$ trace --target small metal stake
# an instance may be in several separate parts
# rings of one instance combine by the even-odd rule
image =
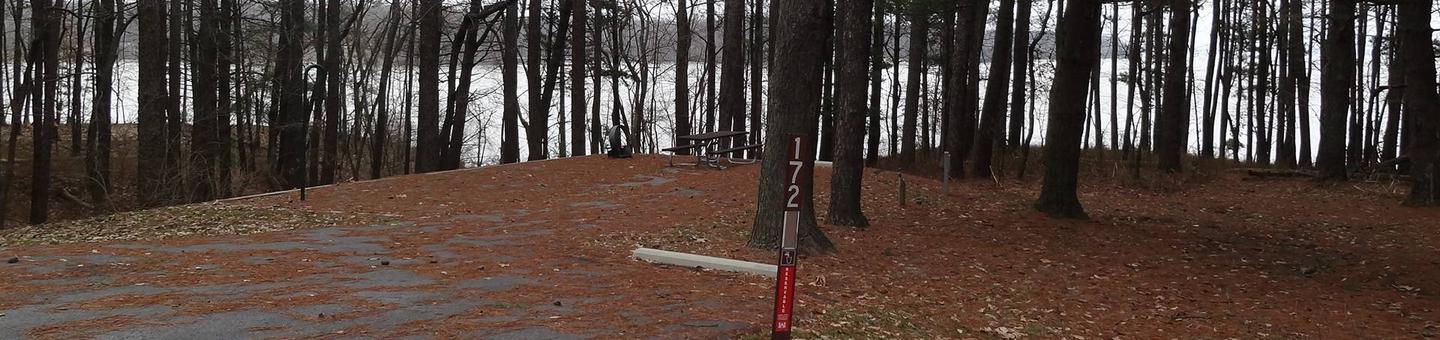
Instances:
[[[948,194],[948,184],[950,169],[950,159],[951,155],[949,151],[945,151],[943,155],[942,165],[943,169],[942,180],[942,192]]]

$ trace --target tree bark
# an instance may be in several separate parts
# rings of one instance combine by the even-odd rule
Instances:
[[[71,60],[68,71],[77,76],[69,77],[69,108],[66,121],[70,134],[70,140],[69,155],[74,156],[80,156],[84,148],[80,121],[81,111],[80,99],[84,89],[81,85],[82,76],[78,76],[83,68],[86,37],[85,33],[91,16],[80,16],[73,19],[73,38]],[[62,27],[67,25],[63,15],[56,25]],[[76,7],[76,13],[80,12],[85,4],[79,2]],[[69,31],[70,27],[64,30]]]
[[[1157,136],[1155,146],[1160,170],[1168,172],[1182,172],[1181,156],[1185,153],[1185,124],[1189,117],[1189,95],[1186,90],[1188,62],[1188,33],[1190,29],[1189,0],[1172,0],[1170,4],[1171,18],[1170,25],[1169,61],[1165,76],[1164,98],[1162,102],[1162,110],[1157,123]]]
[[[1057,66],[1049,101],[1051,110],[1047,131],[1047,147],[1044,155],[1046,167],[1040,195],[1034,206],[1039,211],[1058,218],[1088,218],[1077,195],[1080,146],[1083,136],[1085,114],[1083,105],[1072,105],[1085,99],[1089,75],[1092,69],[1097,66],[1093,56],[1099,48],[1099,32],[1093,28],[1099,21],[1100,3],[1096,0],[1071,0],[1057,29]]]
[[[1304,44],[1302,32],[1303,28],[1300,24],[1302,0],[1288,0],[1288,6],[1282,11],[1285,19],[1283,23],[1286,44],[1283,46],[1287,61],[1285,74],[1286,78],[1283,85],[1287,93],[1281,94],[1288,107],[1285,113],[1287,121],[1285,149],[1279,157],[1281,165],[1291,169],[1300,166],[1300,159],[1309,157],[1297,157],[1299,140],[1297,136],[1301,129],[1300,122],[1308,119],[1308,100],[1302,98],[1308,97],[1308,85],[1302,85],[1302,81],[1308,83],[1304,76],[1306,69],[1310,68],[1306,62]]]
[[[103,206],[108,205],[111,189],[111,148],[112,144],[111,121],[111,104],[115,62],[117,58],[118,40],[116,33],[116,18],[119,13],[114,0],[100,0],[98,4],[96,26],[93,32],[95,43],[95,88],[90,125],[87,136],[87,147],[86,168],[90,178],[87,187],[92,200]]]
[[[41,224],[48,221],[49,213],[49,201],[52,181],[51,172],[52,147],[55,140],[57,111],[58,63],[58,51],[60,44],[59,14],[64,12],[49,9],[53,6],[58,7],[64,3],[53,3],[49,0],[32,0],[32,35],[41,41],[41,75],[39,79],[43,80],[43,91],[36,91],[32,93],[35,105],[33,143],[31,192],[31,205],[29,220],[30,224]]]
[[[972,112],[967,110],[964,100],[965,86],[969,72],[968,65],[969,44],[967,42],[972,32],[962,31],[960,27],[968,27],[971,14],[973,1],[967,2],[962,1],[952,5],[951,11],[943,13],[945,20],[944,37],[947,57],[942,59],[945,64],[945,70],[942,80],[944,123],[942,142],[942,149],[950,154],[948,165],[950,172],[947,176],[961,178],[966,173],[964,166],[974,136],[973,125],[971,121]]]
[[[22,119],[27,101],[26,99],[34,89],[34,71],[39,55],[40,39],[32,39],[29,50],[24,59],[26,64],[23,74],[16,69],[15,76],[14,91],[9,101],[9,106],[8,110],[11,116],[6,159],[3,182],[0,182],[0,216],[8,216],[12,185],[16,176],[15,168],[18,142],[22,126]],[[20,17],[20,4],[17,0],[12,19]],[[4,228],[8,219],[0,217],[0,228]],[[16,51],[17,59],[22,52],[17,46]],[[156,134],[155,139],[163,138],[163,135]],[[156,150],[152,153],[163,153],[163,150]],[[19,20],[15,21],[17,29]]]
[[[213,198],[215,190],[215,158],[213,144],[217,142],[216,130],[217,82],[215,61],[218,55],[217,47],[214,40],[216,15],[216,0],[200,0],[198,4],[200,14],[199,27],[191,38],[193,54],[190,67],[193,74],[191,80],[193,123],[191,127],[190,187],[188,193],[192,201],[207,201]]]
[[[1029,47],[1030,41],[1030,30],[1032,6],[1033,0],[1017,0],[1016,19],[1015,23],[1013,64],[1009,122],[1006,144],[1013,150],[1017,150],[1021,143],[1026,109],[1026,94],[1027,84],[1025,77],[1031,51]],[[1112,91],[1112,97],[1116,94]]]
[[[1298,87],[1297,108],[1299,137],[1298,146],[1298,167],[1308,168],[1313,166],[1310,125],[1311,121],[1310,106],[1311,90],[1311,75],[1312,69],[1310,61],[1313,57],[1310,52],[1315,41],[1314,33],[1305,39],[1301,54],[1304,65],[1303,70],[1298,76]],[[1293,33],[1303,37],[1301,22],[1302,12],[1299,5],[1294,7],[1290,25],[1295,28]],[[1292,38],[1292,44],[1301,44],[1300,38]],[[1312,29],[1312,32],[1316,32],[1320,29]]]
[[[1410,172],[1413,182],[1404,204],[1412,206],[1434,206],[1440,198],[1440,190],[1436,190],[1436,175],[1440,172],[1435,165],[1440,145],[1440,119],[1437,115],[1437,108],[1440,104],[1440,95],[1435,91],[1436,69],[1434,58],[1434,49],[1431,44],[1431,34],[1430,15],[1432,7],[1432,0],[1409,0],[1400,3],[1398,14],[1398,35],[1401,40],[1399,47],[1400,55],[1406,68],[1404,102],[1405,115],[1411,117],[1413,122],[1409,153],[1411,160]]]
[[[166,173],[164,166],[167,155],[167,141],[166,137],[167,109],[166,61],[168,45],[166,31],[166,0],[143,0],[138,3],[137,13],[139,24],[138,44],[137,123],[137,176],[136,191],[142,206],[156,206],[166,200],[161,190],[152,190],[167,184]]]
[[[909,50],[907,68],[906,94],[904,119],[902,130],[900,155],[902,162],[908,166],[914,163],[917,150],[917,130],[919,114],[920,88],[924,60],[927,54],[927,49],[929,30],[929,13],[921,12],[917,10],[910,15],[910,29]]]
[[[1200,145],[1200,157],[1204,159],[1210,159],[1215,157],[1215,109],[1217,85],[1215,81],[1218,71],[1216,67],[1217,56],[1223,48],[1221,35],[1222,27],[1222,14],[1226,11],[1227,3],[1223,0],[1215,1],[1216,6],[1212,10],[1212,19],[1210,41],[1206,63],[1206,75],[1203,103],[1201,128],[1202,134]]]
[[[503,19],[502,50],[502,78],[504,110],[502,116],[501,163],[506,164],[519,162],[519,117],[520,113],[518,91],[519,35],[519,4],[508,6]]]
[[[723,35],[721,75],[718,101],[722,119],[728,120],[721,124],[727,130],[744,130],[746,104],[744,96],[745,78],[744,27],[745,9],[744,0],[724,0],[725,8],[723,20],[724,31]],[[727,156],[732,157],[739,157],[744,155],[738,153]],[[728,141],[721,146],[728,145]]]
[[[1321,128],[1320,142],[1316,164],[1319,174],[1317,178],[1321,180],[1343,180],[1347,179],[1346,166],[1346,121],[1350,99],[1350,87],[1354,85],[1355,41],[1355,28],[1353,24],[1355,16],[1355,0],[1335,0],[1330,5],[1330,14],[1327,18],[1328,24],[1325,42],[1322,46],[1321,103]]]
[[[1391,38],[1392,46],[1390,63],[1388,65],[1388,87],[1386,91],[1387,112],[1386,125],[1381,153],[1381,159],[1386,161],[1395,159],[1399,156],[1398,152],[1399,141],[1403,118],[1404,94],[1404,86],[1406,79],[1405,61],[1400,57],[1399,52],[1403,43],[1400,38],[1397,25],[1397,29]],[[1387,168],[1393,170],[1393,166]]]
[[[282,187],[287,188],[296,188],[304,185],[306,180],[305,143],[306,106],[304,102],[305,82],[302,70],[304,47],[304,0],[286,0],[281,3],[281,27],[275,67],[279,99],[280,149],[278,156],[280,173],[286,182]]]
[[[775,38],[774,63],[770,93],[772,100],[767,117],[768,132],[765,144],[773,146],[765,149],[761,169],[757,197],[757,210],[748,243],[751,247],[770,249],[778,248],[783,216],[783,177],[788,166],[786,160],[785,135],[812,135],[816,128],[816,113],[819,109],[822,72],[820,64],[814,61],[825,58],[823,42],[814,38],[824,35],[829,28],[823,21],[824,0],[778,1],[778,10],[771,12],[778,16]],[[813,200],[805,199],[806,204],[801,207],[798,246],[802,253],[816,254],[834,251],[834,246],[819,228],[814,216]],[[802,185],[800,196],[813,197],[813,184]],[[806,167],[799,176],[813,179],[813,167]],[[802,158],[813,162],[814,152],[805,152]],[[814,138],[809,145],[805,146],[801,150],[813,150]]]
[[[1122,154],[1128,159],[1133,156],[1137,156],[1134,130],[1136,93],[1137,88],[1142,86],[1143,72],[1141,61],[1142,24],[1141,7],[1139,2],[1131,5],[1130,19],[1131,31],[1129,45],[1127,49],[1128,66],[1127,85],[1128,90],[1127,101],[1127,116],[1124,134],[1125,142]],[[1142,104],[1142,110],[1146,109],[1144,105],[1149,101],[1145,99],[1145,93],[1140,93]]]
[[[216,142],[211,144],[211,153],[215,160],[216,175],[214,193],[220,197],[232,197],[233,191],[231,183],[233,174],[231,169],[233,164],[232,154],[233,142],[231,121],[232,117],[233,85],[231,70],[234,65],[234,48],[231,38],[232,25],[239,14],[232,10],[235,6],[234,0],[220,0],[217,9],[218,20],[214,25],[216,52],[216,89],[217,93],[216,120]]]
[[[895,158],[899,152],[899,106],[901,98],[900,79],[900,67],[902,44],[900,44],[901,28],[902,23],[897,13],[891,31],[891,79],[890,102],[890,114],[888,134],[888,155]]]
[[[1004,126],[1006,87],[1009,80],[1010,64],[1014,23],[1015,0],[1001,0],[997,16],[994,43],[990,60],[991,64],[980,121],[970,155],[972,168],[971,172],[975,177],[986,178],[992,177],[992,164],[994,148],[1003,141],[1002,127]],[[1098,49],[1094,53],[1100,53]]]
[[[874,7],[873,0],[839,0],[838,27],[836,64],[837,69],[836,96],[838,101],[836,147],[831,186],[831,199],[827,219],[830,224],[860,227],[868,226],[868,220],[862,210],[861,198],[862,190],[864,140],[866,115],[869,111],[866,106],[867,75],[866,71],[870,69],[869,60],[872,32],[871,13]]]
[[[184,193],[183,177],[181,173],[181,165],[184,161],[182,142],[185,121],[182,109],[184,96],[181,89],[183,80],[182,71],[182,57],[185,37],[181,30],[185,25],[185,14],[181,6],[187,2],[171,1],[168,16],[169,21],[168,56],[167,70],[168,74],[168,93],[166,133],[166,157],[165,168],[167,180],[172,186],[165,187],[167,199],[172,202],[181,199]]]
[[[764,13],[763,0],[755,0],[751,20],[751,34],[750,57],[749,61],[751,71],[750,80],[751,88],[750,92],[751,102],[749,118],[750,124],[748,137],[751,144],[760,144],[763,140],[762,129],[762,122],[764,83],[765,37],[762,24]],[[754,159],[759,159],[761,150],[750,150],[745,158]]]
[[[676,6],[678,14],[676,18],[677,45],[676,52],[675,107],[675,133],[672,137],[672,143],[677,146],[681,144],[679,137],[692,135],[691,118],[689,111],[690,105],[689,72],[690,54],[692,35],[690,24],[690,11],[686,0],[677,0]],[[687,149],[676,153],[687,156],[691,152]]]
[[[583,156],[587,154],[586,125],[586,70],[587,60],[585,31],[587,27],[587,13],[585,0],[566,0],[576,2],[572,15],[571,34],[571,107],[570,136],[571,142],[570,148],[572,156]],[[601,151],[597,149],[597,153]]]
[[[717,72],[717,43],[715,33],[719,29],[715,23],[716,13],[715,2],[721,0],[704,0],[706,7],[705,55],[704,90],[704,131],[709,132],[717,131],[717,106],[716,102]],[[720,117],[720,119],[728,121],[727,117]]]
[[[1112,6],[1112,15],[1111,20],[1112,28],[1109,43],[1111,51],[1109,55],[1110,59],[1110,106],[1110,147],[1114,149],[1119,149],[1121,145],[1119,141],[1119,133],[1118,88],[1119,38],[1119,10],[1120,4],[1115,2]]]
[[[1351,70],[1354,74],[1351,78],[1353,82],[1349,88],[1351,102],[1349,114],[1346,155],[1348,165],[1354,167],[1363,166],[1367,163],[1363,156],[1364,142],[1364,111],[1366,99],[1365,81],[1364,74],[1366,56],[1365,51],[1368,35],[1370,6],[1368,2],[1359,1],[1356,21],[1358,25],[1353,53],[1356,59]]]
[[[595,99],[591,101],[590,120],[589,128],[591,132],[589,141],[591,148],[597,153],[601,151],[603,146],[603,131],[601,131],[601,124],[600,113],[602,109],[600,96],[603,92],[604,77],[603,72],[605,59],[604,50],[605,43],[604,36],[605,27],[603,26],[606,20],[591,20],[593,25],[591,32],[591,43],[595,46],[592,50],[592,80],[594,87],[593,91]],[[596,15],[603,14],[598,9]]]
[[[393,72],[395,54],[397,54],[396,43],[402,13],[400,5],[396,4],[391,7],[384,39],[382,68],[380,77],[379,94],[377,100],[377,115],[372,136],[370,155],[371,156],[370,175],[372,179],[382,177],[385,160],[385,149],[389,135],[389,116],[390,78]],[[515,49],[513,31],[519,29],[515,27],[513,13],[506,12],[506,49],[505,60],[509,62],[506,75],[513,76],[513,69]],[[515,146],[515,136],[507,133],[502,140],[502,159],[513,159],[518,153],[518,148],[514,150],[508,149],[507,146]],[[514,123],[512,113],[508,104],[505,113],[506,123]],[[505,83],[507,90],[514,90],[514,77],[509,77]],[[504,99],[507,104],[514,100],[514,92],[506,92]],[[511,154],[512,158],[503,157]],[[511,12],[515,6],[510,6]],[[514,151],[508,154],[505,151]]]
[[[415,15],[419,31],[416,40],[417,45],[418,101],[416,130],[417,134],[415,168],[417,173],[424,173],[439,170],[442,142],[439,129],[440,107],[439,87],[441,27],[443,23],[441,13],[443,2],[438,0],[421,0],[415,9]]]
[[[870,70],[870,109],[868,123],[865,160],[866,166],[872,166],[878,163],[880,148],[880,138],[883,121],[881,114],[883,104],[882,90],[884,62],[884,41],[885,15],[883,11],[885,0],[872,0],[874,7],[871,11],[874,16],[870,40],[871,44],[869,60]]]
[[[529,119],[526,127],[528,156],[529,161],[548,159],[549,103],[543,96],[542,79],[544,72],[542,65],[544,40],[541,30],[541,22],[542,18],[541,5],[542,0],[528,0],[529,4],[526,28],[527,42],[527,50],[526,71],[528,95],[528,111]]]
[[[342,100],[342,78],[345,74],[341,69],[341,58],[344,54],[340,28],[341,14],[341,5],[339,0],[326,0],[324,17],[326,53],[322,62],[326,76],[325,85],[323,132],[322,155],[317,155],[321,160],[319,185],[334,183],[339,154],[338,142]],[[421,15],[421,29],[423,35],[428,25],[428,18]],[[423,143],[425,134],[424,121],[424,109],[422,109],[421,135]],[[424,79],[422,77],[422,97],[425,92]],[[422,108],[425,106],[422,98]]]

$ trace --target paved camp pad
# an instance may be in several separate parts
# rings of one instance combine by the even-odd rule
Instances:
[[[314,189],[303,204],[290,193],[176,210],[166,227],[195,233],[192,223],[242,236],[195,236],[145,242],[126,234],[98,236],[116,241],[0,249],[0,314],[0,339],[22,334],[40,338],[150,338],[247,337],[556,339],[571,338],[763,338],[770,318],[775,282],[758,276],[649,265],[628,258],[636,246],[771,264],[776,254],[747,247],[758,165],[719,170],[665,166],[665,157],[639,155],[629,160],[584,157],[412,176]],[[1052,220],[1030,209],[1039,182],[998,183],[988,179],[959,183],[944,195],[940,181],[906,174],[908,205],[898,204],[899,173],[867,168],[863,199],[871,225],[864,229],[822,225],[839,252],[799,259],[795,328],[803,338],[1089,338],[1432,338],[1440,335],[1440,283],[1439,210],[1401,207],[1389,184],[1356,182],[1318,187],[1306,180],[1248,180],[1240,173],[1196,181],[1193,188],[1170,192],[1168,178],[1146,184],[1086,180],[1081,195],[1092,220]],[[227,218],[252,215],[267,223],[194,223],[219,206]],[[45,239],[35,227],[0,234],[3,245],[20,238]],[[816,211],[827,211],[828,186],[816,185]],[[87,241],[87,231],[65,229],[53,233]],[[829,183],[829,168],[817,167],[815,183]],[[104,230],[146,228],[123,220]]]
[[[0,249],[0,257],[18,259],[14,264],[0,263],[0,275],[13,278],[0,293],[0,339],[96,337],[103,339],[164,338],[288,338],[338,335],[381,338],[440,337],[539,339],[662,337],[722,338],[761,329],[767,316],[765,279],[755,276],[659,267],[629,259],[629,249],[636,245],[626,230],[653,231],[693,221],[647,216],[635,206],[655,207],[656,200],[714,200],[686,179],[710,170],[663,168],[663,161],[610,163],[601,158],[585,158],[595,166],[624,167],[615,178],[545,171],[545,162],[342,185],[310,190],[308,202],[297,202],[294,194],[282,194],[228,203],[320,210],[357,209],[390,214],[394,221],[370,225],[308,226],[295,230],[238,236],[184,238],[160,241],[31,246]],[[731,286],[727,289],[695,289],[698,282]],[[419,179],[435,187],[415,187]]]

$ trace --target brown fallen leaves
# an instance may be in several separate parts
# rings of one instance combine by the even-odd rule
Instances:
[[[0,231],[0,246],[6,246],[114,241],[142,241],[161,240],[188,236],[241,235],[301,228],[313,228],[342,225],[364,225],[384,222],[385,217],[358,213],[320,212],[279,207],[259,207],[247,205],[220,203],[200,203],[195,204],[121,213],[88,219],[29,226],[4,231]]]

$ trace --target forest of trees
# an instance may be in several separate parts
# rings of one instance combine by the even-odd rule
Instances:
[[[835,161],[828,223],[864,227],[860,182],[866,166],[933,167],[946,151],[952,178],[1024,178],[1032,159],[1043,167],[1037,210],[1059,217],[1086,216],[1077,194],[1082,154],[1131,169],[1180,174],[1209,159],[1284,169],[1315,169],[1319,181],[1342,181],[1357,174],[1390,173],[1412,183],[1406,205],[1434,205],[1440,193],[1433,188],[1440,142],[1432,1],[1060,0],[415,0],[196,0],[18,0],[0,2],[0,61],[0,94],[5,95],[5,164],[0,185],[0,216],[9,216],[23,186],[29,185],[28,223],[46,223],[53,201],[111,210],[204,201],[247,193],[517,161],[603,153],[608,129],[625,125],[633,152],[657,152],[683,135],[718,130],[752,130],[750,143],[773,142],[786,132],[814,135],[816,159]],[[763,205],[780,198],[763,183],[755,230],[780,218]],[[829,242],[815,229],[814,210],[807,209],[806,245],[823,252]],[[782,159],[785,148],[768,148],[748,158]],[[773,247],[774,237],[756,234],[752,245]],[[781,171],[767,162],[762,173]]]

